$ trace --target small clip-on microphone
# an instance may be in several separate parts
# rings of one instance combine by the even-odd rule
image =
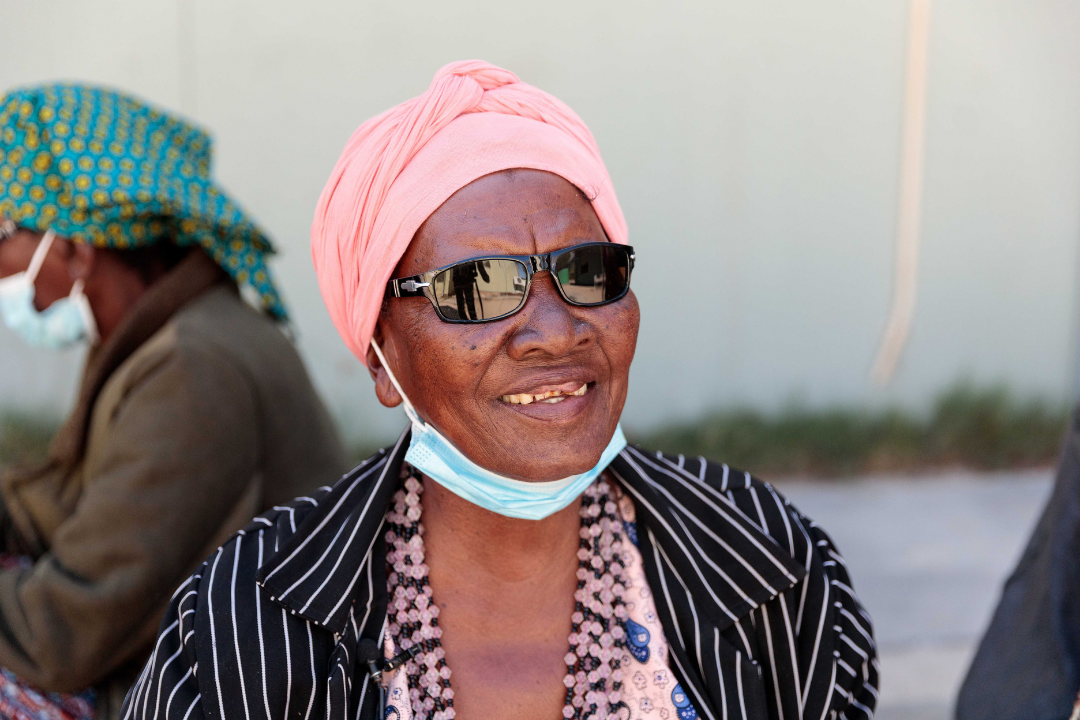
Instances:
[[[419,653],[420,645],[415,645],[407,649],[390,659],[384,659],[375,640],[368,638],[364,638],[359,641],[357,649],[357,661],[367,665],[369,674],[379,689],[379,697],[378,718],[384,718],[386,705],[385,690],[381,681],[381,673],[391,671],[400,667]]]

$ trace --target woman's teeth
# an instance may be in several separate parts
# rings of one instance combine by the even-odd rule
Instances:
[[[561,391],[553,391],[537,394],[532,394],[524,393],[500,396],[500,400],[511,404],[530,404],[534,402],[543,402],[549,404],[554,404],[564,401],[567,397],[584,395],[587,391],[588,387],[587,383],[582,385],[579,389],[570,393],[565,393]]]

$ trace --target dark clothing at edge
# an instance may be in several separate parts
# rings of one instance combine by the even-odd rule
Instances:
[[[1002,597],[961,688],[956,711],[957,720],[1065,720],[1069,718],[1080,687],[1080,411],[1076,412],[1067,434],[1052,495],[1020,561],[1004,588]]]
[[[144,294],[116,332],[89,357],[76,407],[53,443],[47,463],[35,469],[6,471],[0,478],[0,551],[32,557],[31,569],[0,569],[0,664],[29,683],[50,691],[70,692],[96,687],[98,718],[117,718],[123,698],[153,646],[156,631],[173,590],[211,551],[260,512],[335,480],[348,465],[335,430],[294,348],[270,319],[245,305],[229,277],[200,250],[195,250]]]

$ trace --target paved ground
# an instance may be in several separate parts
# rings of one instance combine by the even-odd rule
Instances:
[[[924,478],[884,477],[825,483],[794,480],[775,483],[802,511],[826,527],[846,558],[858,592],[875,622],[883,673],[878,720],[945,720],[951,716],[955,694],[982,631],[996,603],[1002,582],[1012,569],[1048,495],[1052,478],[1049,471],[1001,474],[951,474]]]

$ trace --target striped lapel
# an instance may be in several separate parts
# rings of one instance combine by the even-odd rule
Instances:
[[[796,584],[804,575],[805,569],[736,507],[723,493],[728,481],[726,466],[704,466],[705,474],[700,478],[661,457],[628,446],[609,467],[634,501],[638,515],[655,540],[661,557],[667,560],[700,605],[701,614],[722,631],[755,608]]]
[[[399,473],[408,447],[409,431],[405,430],[393,447],[379,453],[366,461],[335,486],[315,511],[308,515],[296,532],[258,572],[256,580],[273,599],[301,617],[339,634],[344,630],[352,605],[366,609],[365,616],[381,620],[386,606],[386,582],[365,582],[362,577],[374,570],[376,578],[384,576],[385,550],[380,542],[386,510],[399,484]]]
[[[608,468],[634,501],[637,516],[637,531],[644,569],[669,646],[672,668],[700,716],[709,720],[766,717],[761,670],[728,644],[721,634],[762,604],[799,582],[806,570],[746,516],[725,495],[731,480],[727,466],[713,466],[702,462],[698,476],[658,454],[648,454],[631,445]]]

